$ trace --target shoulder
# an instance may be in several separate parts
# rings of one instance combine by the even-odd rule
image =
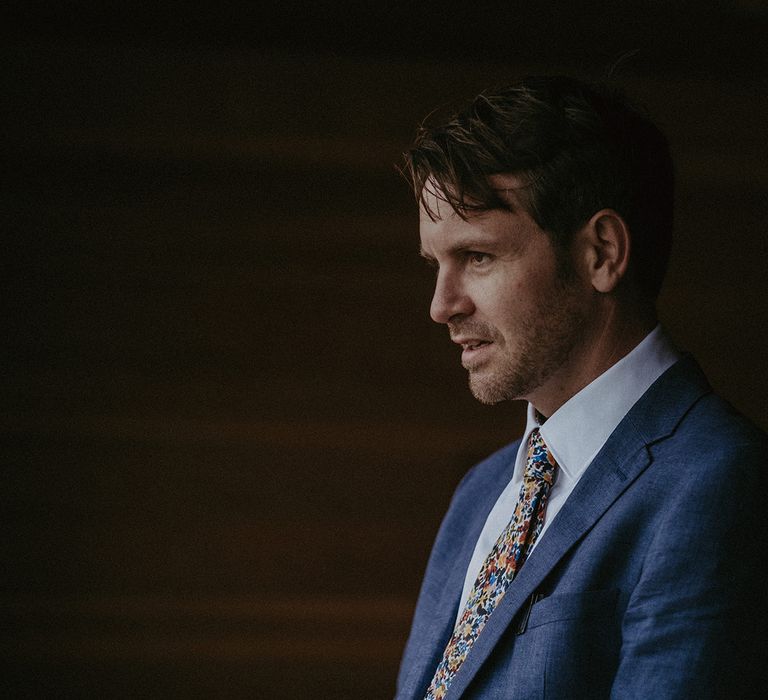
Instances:
[[[469,563],[473,549],[489,511],[512,475],[519,444],[519,440],[498,450],[469,470],[456,488],[451,503],[438,531],[429,559],[419,595],[410,635],[402,661],[400,675],[400,685],[404,681],[414,660],[422,654],[421,644],[437,619],[448,619],[456,613],[448,609],[458,605],[464,573]],[[455,584],[450,589],[445,585],[448,579]]]
[[[516,458],[520,443],[518,439],[493,453],[472,467],[465,475],[457,487],[454,497],[454,501],[459,498],[477,499],[487,495],[489,490],[493,491],[495,486],[500,486],[499,492],[512,477]]]
[[[641,483],[648,493],[656,494],[655,503],[665,505],[657,511],[653,520],[658,531],[653,541],[667,551],[677,551],[680,558],[685,559],[689,552],[707,552],[713,562],[732,557],[736,551],[742,560],[752,566],[766,554],[765,490],[768,485],[768,436],[727,402],[711,391],[695,402],[670,435],[647,446],[652,457],[647,476]],[[734,571],[739,567],[729,562],[727,569]],[[698,570],[707,570],[698,562]]]
[[[445,559],[454,562],[458,552],[474,544],[492,507],[512,476],[520,439],[501,448],[471,468],[465,475],[455,490],[449,506],[440,526],[434,545],[430,561],[433,565]]]
[[[701,370],[691,356],[685,356],[662,376],[635,405],[626,417],[623,430],[617,431],[623,436],[634,434],[646,446],[654,458],[682,466],[695,467],[700,479],[708,473],[722,476],[722,470],[736,470],[759,472],[768,461],[768,438],[764,432],[713,391]]]
[[[709,467],[715,471],[748,474],[762,477],[768,467],[768,436],[759,428],[726,401],[713,392],[706,394],[693,404],[671,435],[651,447],[652,452],[675,459],[682,464],[699,464],[697,471],[703,477]],[[725,476],[720,472],[719,477]]]

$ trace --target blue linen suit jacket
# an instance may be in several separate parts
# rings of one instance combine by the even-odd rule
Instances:
[[[496,608],[454,679],[446,697],[495,699],[720,698],[768,697],[764,682],[766,666],[766,579],[759,575],[768,551],[766,533],[768,443],[765,435],[714,394],[694,360],[686,356],[664,373],[626,415],[587,470]],[[397,700],[422,699],[454,626],[466,570],[487,515],[512,474],[519,441],[505,447],[472,469],[460,483],[439,531],[424,578],[398,680]]]

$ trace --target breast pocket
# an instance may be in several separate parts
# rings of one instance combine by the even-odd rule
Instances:
[[[526,633],[536,645],[545,650],[544,697],[548,699],[567,700],[587,699],[598,700],[609,696],[611,683],[617,667],[621,642],[620,619],[617,608],[620,592],[616,589],[553,594],[532,605]]]
[[[554,594],[540,600],[532,606],[528,620],[527,628],[532,629],[539,626],[561,621],[582,619],[586,621],[614,615],[619,593],[618,588],[609,590],[585,591],[574,593]]]

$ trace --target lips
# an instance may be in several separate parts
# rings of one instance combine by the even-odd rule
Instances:
[[[460,344],[464,350],[475,350],[483,346],[488,345],[492,342],[491,341],[481,340],[476,341],[472,340],[474,341],[464,342]]]
[[[461,356],[462,364],[467,370],[477,371],[494,357],[493,347],[499,337],[494,328],[487,324],[476,323],[472,324],[466,322],[462,327],[449,323],[449,329],[452,341],[461,347],[462,351]]]
[[[462,350],[462,365],[469,370],[475,370],[479,368],[479,363],[482,363],[488,352],[490,352],[489,348],[493,345],[493,341],[481,338],[455,337],[452,341],[461,346]]]
[[[474,350],[480,347],[491,344],[493,341],[478,337],[456,336],[451,338],[453,342],[461,346],[463,350]]]

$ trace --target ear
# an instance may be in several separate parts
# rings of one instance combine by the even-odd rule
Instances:
[[[620,214],[611,209],[602,209],[593,215],[578,233],[581,255],[587,277],[596,291],[603,293],[608,293],[613,291],[626,274],[630,258],[631,238],[628,226]]]

